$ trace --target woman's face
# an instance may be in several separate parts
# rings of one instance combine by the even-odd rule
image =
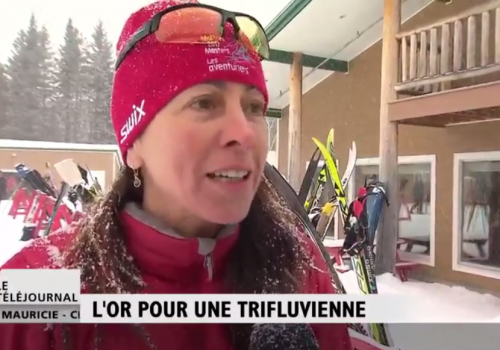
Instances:
[[[265,99],[259,91],[250,86],[234,83],[214,82],[198,85],[184,91],[171,101],[155,118],[148,126],[140,138],[128,152],[127,163],[134,168],[139,167],[144,180],[145,194],[156,198],[156,205],[179,209],[189,215],[211,223],[224,224],[240,222],[247,214],[260,182],[266,161],[268,146],[268,133],[265,115]]]

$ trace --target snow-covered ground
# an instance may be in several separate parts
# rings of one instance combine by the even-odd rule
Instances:
[[[493,296],[477,293],[458,286],[449,286],[441,284],[411,281],[403,283],[391,275],[387,274],[377,278],[380,294],[408,294],[415,295],[427,300],[432,306],[428,311],[428,315],[450,314],[459,321],[464,322],[460,324],[398,324],[390,325],[391,335],[397,347],[402,350],[500,350],[500,299]],[[22,226],[22,219],[14,220],[8,216],[8,203],[0,201],[0,266],[4,263],[13,255],[28,243],[20,241]],[[351,271],[340,275],[348,293],[359,293],[355,274]],[[497,322],[496,324],[466,324],[469,318],[482,319],[486,321]]]
[[[8,214],[10,207],[10,201],[0,201],[0,266],[2,265],[13,255],[23,248],[28,243],[18,240],[22,237],[23,217],[18,217],[14,220]]]
[[[386,274],[376,278],[380,294],[398,294],[415,295],[427,300],[432,309],[428,309],[428,314],[433,316],[446,315],[451,315],[463,324],[392,324],[389,328],[392,337],[397,347],[402,350],[500,350],[500,298],[471,291],[463,287],[457,286],[449,286],[437,283],[431,283],[412,281],[402,282],[390,274]],[[341,279],[349,293],[359,293],[355,272],[348,272],[340,275]],[[486,321],[497,322],[496,324],[466,324],[468,319],[482,319]]]

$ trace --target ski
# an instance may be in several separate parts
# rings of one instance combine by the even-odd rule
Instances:
[[[356,145],[353,141],[353,146],[349,153],[349,157],[348,164],[342,178],[340,178],[337,166],[337,162],[332,157],[329,148],[333,153],[333,145],[331,144],[327,147],[314,137],[313,140],[322,153],[327,171],[335,191],[335,194],[329,202],[337,202],[343,215],[341,216],[343,220],[347,213],[347,201],[345,189],[352,175],[355,166],[356,158]],[[333,141],[333,136],[328,138]]]
[[[56,197],[56,194],[54,190],[46,181],[37,170],[29,168],[23,164],[21,162],[14,167],[19,176],[27,182],[33,189],[38,190],[52,197]]]
[[[338,207],[338,202],[336,196],[333,196],[324,206],[322,211],[321,218],[317,221],[320,221],[322,225],[320,232],[323,232],[323,240],[327,234],[336,214],[336,210]],[[353,141],[349,152],[348,161],[343,175],[341,179],[340,185],[345,197],[345,190],[353,172],[356,163],[357,155],[356,143]],[[327,139],[327,143],[326,147],[329,151],[337,173],[338,174],[333,176],[338,178],[339,171],[337,166],[338,162],[335,155],[334,138],[334,129],[331,129]]]
[[[341,181],[337,168],[336,164],[332,158],[328,149],[317,139],[313,137],[313,141],[320,150],[323,156],[328,174],[331,178],[335,193],[336,199],[339,203],[340,210],[346,213],[347,211],[347,201],[344,189],[342,188]]]
[[[321,198],[325,189],[328,183],[326,167],[323,165],[316,177],[316,181],[313,187],[305,204],[305,209],[309,214],[314,208],[318,207]]]
[[[328,266],[332,280],[332,284],[336,292],[343,294],[347,294],[334,268],[329,255],[317,234],[314,227],[308,217],[303,205],[298,199],[297,193],[283,176],[273,165],[266,163],[266,167],[264,171],[264,176],[276,190],[276,191],[294,214],[299,221],[306,234],[311,238],[320,251]]]
[[[313,140],[323,156],[325,163],[317,181],[321,185],[326,186],[321,182],[328,182],[333,185],[335,192],[334,197],[322,207],[316,226],[316,231],[320,237],[317,246],[323,246],[321,241],[323,240],[339,202],[342,203],[341,217],[344,219],[347,210],[345,189],[352,175],[355,166],[357,153],[354,141],[349,152],[349,157],[346,168],[341,179],[337,166],[337,161],[335,157],[334,140],[334,130],[331,129],[327,138],[327,146],[323,145],[319,140],[313,138]],[[365,328],[360,324],[350,324],[349,327],[353,330],[363,335],[368,335]],[[346,294],[344,287],[337,275],[335,270],[336,280],[332,281],[337,290],[342,294]],[[334,267],[328,254],[322,254],[326,255],[325,260],[329,262],[329,266]],[[315,201],[319,200],[320,195],[315,195]],[[322,251],[326,250],[323,247]],[[311,210],[314,211],[316,207]],[[313,217],[312,220],[316,221]]]
[[[317,229],[323,240],[332,223],[338,206],[338,202],[337,198],[342,195],[345,208],[347,207],[346,200],[345,189],[352,175],[355,166],[357,154],[356,144],[354,141],[349,151],[347,166],[339,182],[339,172],[337,166],[337,161],[335,157],[334,140],[334,129],[332,128],[329,133],[327,139],[327,146],[323,145],[319,140],[312,138],[321,153],[325,162],[310,193],[308,200],[305,204],[306,211],[307,211],[311,220]],[[325,186],[332,185],[335,190],[335,194],[324,204],[320,204],[320,200]],[[321,220],[321,227],[316,226]],[[338,179],[333,182],[332,179]]]
[[[313,140],[322,153],[325,160],[325,164],[335,188],[335,195],[325,208],[325,215],[334,215],[335,208],[332,203],[336,202],[340,210],[341,217],[347,233],[352,226],[351,220],[352,216],[352,210],[354,202],[348,207],[346,197],[345,188],[349,180],[355,165],[355,159],[348,161],[348,166],[344,175],[341,180],[337,169],[333,143],[333,135],[329,136],[329,141],[327,146],[322,145],[317,139]],[[374,265],[373,240],[370,245],[362,244],[358,246],[363,248],[354,255],[352,250],[345,250],[350,253],[353,266],[357,276],[359,286],[362,292],[366,294],[372,294],[377,292],[375,276],[373,271]],[[385,325],[383,324],[370,324],[368,325],[372,338],[384,346],[392,346],[392,340]],[[373,228],[373,235],[377,227],[372,225],[375,220],[378,223],[379,214],[371,216],[369,220]],[[376,209],[381,209],[381,204],[374,205],[370,205],[370,212]],[[346,236],[346,243],[349,241]],[[319,221],[318,225],[323,225]],[[368,242],[365,240],[359,242]]]
[[[61,186],[61,188],[56,200],[50,217],[47,223],[47,225],[44,231],[43,236],[45,236],[49,235],[51,228],[60,206],[63,202],[65,196],[70,186],[65,182],[63,182]]]
[[[388,204],[383,185],[379,182],[374,182],[359,189],[357,196],[350,204],[345,222],[345,229],[346,237],[344,243],[344,251],[351,256],[352,264],[356,274],[360,291],[364,294],[378,294],[378,289],[374,272],[375,262],[373,249],[374,245],[375,234],[382,209],[384,203]],[[393,342],[385,324],[369,324],[370,333],[375,340],[381,344],[387,346],[393,346]]]
[[[90,168],[88,165],[85,165],[86,169],[92,180],[92,188],[94,188],[94,192],[96,193],[96,197],[102,196],[103,195],[103,191],[100,183],[99,182],[97,177],[94,177]]]
[[[301,203],[306,203],[307,197],[313,184],[313,180],[314,180],[318,165],[321,158],[321,154],[317,147],[310,160],[305,174],[299,190],[298,198]]]

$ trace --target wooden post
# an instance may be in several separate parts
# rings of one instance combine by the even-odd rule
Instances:
[[[290,100],[288,120],[289,133],[288,146],[288,181],[293,188],[298,191],[300,184],[301,160],[301,133],[302,129],[301,125],[302,111],[302,73],[303,69],[302,64],[302,53],[296,51],[293,55],[293,59],[291,67],[290,84]]]
[[[399,217],[398,182],[398,125],[388,120],[388,103],[397,99],[397,94],[394,88],[397,81],[399,62],[399,48],[396,36],[400,31],[401,19],[401,0],[384,0],[383,44],[382,51],[381,84],[380,111],[380,128],[379,151],[380,156],[379,177],[381,181],[385,183],[390,204],[384,211],[379,226],[376,242],[377,248],[375,273],[380,274],[393,272],[395,263],[397,245]]]

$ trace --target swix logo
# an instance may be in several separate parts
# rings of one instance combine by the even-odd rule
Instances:
[[[145,100],[142,100],[140,106],[133,105],[132,108],[133,110],[131,114],[127,119],[121,129],[120,133],[121,137],[120,144],[123,144],[129,135],[133,130],[139,123],[141,120],[143,116],[145,116],[144,108]]]

